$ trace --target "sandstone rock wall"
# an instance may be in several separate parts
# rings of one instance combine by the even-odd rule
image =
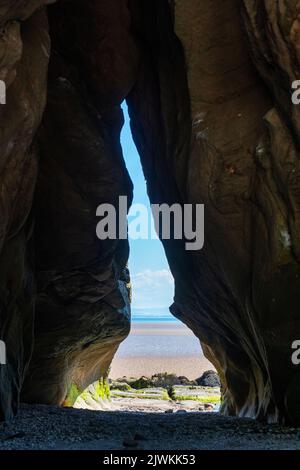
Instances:
[[[62,403],[72,382],[79,390],[105,374],[118,345],[129,332],[128,242],[100,241],[96,238],[96,207],[102,202],[116,202],[119,195],[132,196],[132,186],[122,158],[120,131],[123,121],[120,105],[127,98],[134,138],[140,154],[152,203],[205,203],[205,248],[199,252],[185,251],[184,240],[163,241],[176,286],[175,300],[171,310],[199,336],[205,353],[219,371],[223,388],[223,412],[276,421],[300,421],[299,370],[291,361],[291,343],[300,336],[299,307],[299,108],[291,104],[291,82],[299,77],[299,7],[297,1],[249,0],[124,0],[116,2],[105,0],[60,0],[45,10],[46,1],[0,1],[0,77],[8,86],[8,105],[0,107],[0,276],[0,336],[7,342],[8,364],[0,370],[0,418],[9,417],[17,407],[21,388],[26,402]]]
[[[119,195],[127,195],[130,205],[132,198],[132,185],[123,160],[120,139],[123,117],[120,106],[132,84],[136,66],[136,51],[129,32],[130,18],[125,2],[119,2],[114,7],[107,1],[74,2],[61,2],[49,9],[50,31],[52,46],[48,86],[48,102],[39,134],[40,162],[36,194],[36,229],[35,233],[37,277],[37,291],[34,352],[23,390],[23,399],[28,402],[62,403],[72,383],[82,392],[89,384],[105,375],[120,342],[128,335],[130,325],[129,278],[126,266],[129,248],[127,240],[98,240],[96,233],[96,208],[102,203],[109,203],[117,207]]]
[[[33,10],[25,8],[25,2],[15,2],[13,7],[10,2],[0,2],[0,22],[1,26],[0,47],[0,79],[5,80],[7,87],[7,105],[0,107],[1,136],[0,141],[0,206],[1,210],[0,229],[0,337],[6,342],[7,356],[7,366],[1,366],[0,374],[0,418],[11,416],[12,411],[16,409],[26,366],[30,356],[33,344],[33,321],[35,284],[32,269],[32,219],[30,215],[37,172],[37,148],[34,138],[41,121],[46,99],[46,83],[50,44],[48,33],[47,17],[44,9],[35,13],[24,23],[16,19],[30,14]]]
[[[291,105],[291,81],[297,77],[297,50],[298,10],[288,2],[242,2],[233,0],[219,1],[180,0],[173,3],[171,15],[166,14],[167,5],[162,2],[131,2],[137,36],[143,53],[137,83],[128,98],[134,136],[141,155],[152,202],[205,203],[205,247],[201,252],[187,253],[178,241],[164,243],[176,284],[175,300],[172,312],[189,325],[200,339],[206,355],[214,364],[222,377],[224,398],[222,412],[271,420],[299,420],[299,406],[297,396],[299,372],[291,360],[291,346],[300,331],[298,308],[299,304],[298,219],[299,158],[297,147],[297,109]]]

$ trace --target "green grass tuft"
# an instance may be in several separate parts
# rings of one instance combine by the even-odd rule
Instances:
[[[173,400],[178,401],[188,401],[188,400],[192,401],[196,401],[203,404],[208,403],[216,404],[220,403],[221,399],[221,397],[219,396],[194,396],[190,395],[186,396],[182,395],[176,395],[173,399]]]
[[[72,383],[67,394],[66,398],[64,402],[64,406],[68,407],[72,407],[76,401],[79,397],[86,402],[90,396],[92,398],[96,401],[103,399],[110,399],[110,390],[109,385],[107,380],[103,378],[99,379],[99,380],[83,391],[80,391],[75,383]]]
[[[80,395],[80,392],[77,387],[76,384],[72,383],[70,387],[64,402],[64,406],[68,407],[72,407],[74,404],[76,400]]]

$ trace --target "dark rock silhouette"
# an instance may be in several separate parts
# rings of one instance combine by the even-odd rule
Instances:
[[[218,375],[215,371],[211,370],[207,370],[209,371],[205,371],[196,381],[198,385],[210,387],[219,387],[220,385],[220,380]]]

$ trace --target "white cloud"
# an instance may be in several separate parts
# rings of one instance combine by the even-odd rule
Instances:
[[[173,300],[174,290],[174,281],[171,272],[167,269],[163,269],[155,271],[151,270],[146,270],[132,275],[131,279],[133,295],[133,300],[132,305],[134,308],[169,307]]]
[[[150,270],[145,270],[132,276],[132,283],[134,283],[135,287],[142,287],[146,285],[150,287],[155,287],[160,286],[162,282],[171,285],[173,284],[173,279],[172,275],[170,271],[166,269],[154,271]]]

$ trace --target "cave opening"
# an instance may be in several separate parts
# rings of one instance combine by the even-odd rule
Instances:
[[[130,250],[128,265],[131,282],[131,330],[129,335],[120,345],[112,362],[109,375],[112,402],[120,404],[121,399],[126,410],[135,410],[134,399],[138,397],[141,405],[141,395],[145,394],[148,399],[147,403],[143,400],[142,410],[152,411],[163,409],[162,402],[178,398],[194,401],[192,408],[199,407],[195,390],[200,377],[213,367],[204,356],[199,340],[187,326],[169,312],[169,306],[173,304],[174,292],[174,280],[166,256],[162,242],[156,234],[146,183],[140,158],[132,135],[127,104],[123,102],[122,107],[124,118],[124,123],[121,134],[121,143],[124,161],[134,187],[133,202],[128,214],[128,238]],[[143,236],[142,229],[136,223],[132,232],[130,223],[139,216],[143,210],[147,213],[149,230],[147,236]],[[211,403],[219,400],[219,393],[210,389],[210,397],[200,397],[199,401]]]
[[[172,303],[174,294],[174,280],[170,270],[163,246],[155,232],[153,218],[144,175],[139,155],[132,136],[130,125],[130,120],[127,105],[125,101],[122,106],[124,117],[124,124],[121,135],[121,144],[125,163],[134,187],[134,193],[133,202],[128,215],[130,252],[129,261],[129,270],[131,275],[134,293],[132,300],[133,320],[142,320],[143,313],[136,310],[167,308],[166,310],[154,313],[157,320],[172,321],[176,320],[169,311],[168,306]],[[131,222],[143,207],[147,210],[149,231],[145,237],[142,233],[137,237],[130,228]],[[142,282],[138,282],[141,274],[151,276],[152,273],[156,274],[164,284],[155,283],[156,290],[155,293],[157,297],[153,298],[153,292],[141,292]],[[154,279],[150,277],[144,280],[151,286]]]

